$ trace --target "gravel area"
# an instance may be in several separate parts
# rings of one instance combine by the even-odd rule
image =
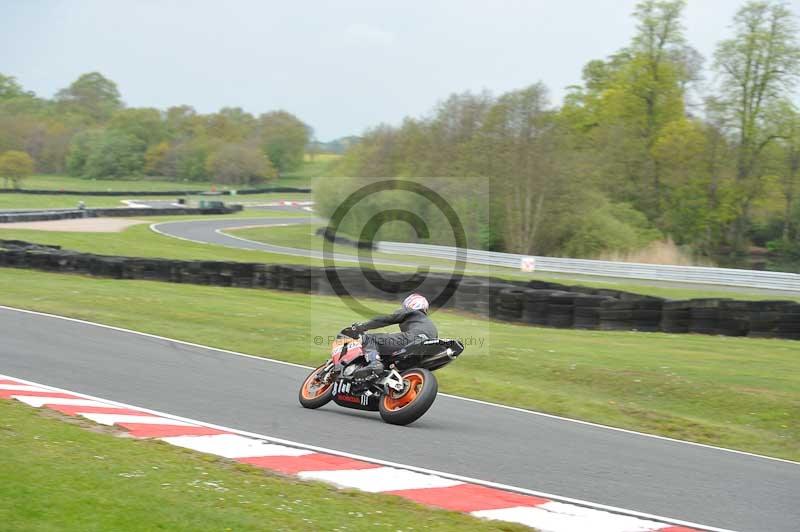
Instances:
[[[148,222],[140,220],[121,218],[109,218],[98,217],[94,218],[83,218],[59,220],[26,222],[6,223],[0,224],[0,229],[28,229],[46,231],[73,232],[120,232],[131,226]]]

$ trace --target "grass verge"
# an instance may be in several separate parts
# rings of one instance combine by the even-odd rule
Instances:
[[[460,514],[427,508],[394,497],[339,490],[324,485],[266,473],[253,467],[174,447],[161,442],[114,437],[111,430],[87,422],[0,399],[0,450],[5,458],[0,462],[0,521],[3,530],[48,531],[118,531],[347,530],[528,530],[511,524],[490,523]]]
[[[492,322],[445,310],[434,315],[442,335],[475,339],[458,361],[438,374],[442,391],[630,429],[800,461],[800,426],[795,422],[800,406],[800,342],[653,333],[557,330]],[[0,304],[75,317],[218,347],[310,365],[321,362],[328,348],[314,344],[314,336],[330,334],[360,318],[336,298],[274,291],[196,286],[140,281],[118,281],[0,268]],[[395,305],[372,302],[376,311],[390,311]],[[269,350],[269,346],[280,341],[281,350]]]

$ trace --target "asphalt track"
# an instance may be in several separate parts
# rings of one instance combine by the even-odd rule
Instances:
[[[0,373],[126,403],[271,436],[407,464],[732,530],[760,532],[796,531],[800,516],[800,464],[652,437],[440,395],[430,413],[408,428],[383,424],[376,414],[347,410],[331,404],[317,411],[303,410],[297,402],[297,390],[308,369],[72,321],[0,308]]]
[[[316,250],[305,249],[274,245],[241,238],[224,233],[225,230],[255,226],[280,226],[311,223],[317,221],[322,225],[322,221],[309,214],[305,216],[273,218],[236,218],[164,222],[152,225],[153,230],[165,235],[197,242],[219,245],[243,249],[259,250],[268,252],[324,260],[324,254]],[[335,263],[348,262],[355,266],[359,260],[357,254],[333,253],[331,257]],[[374,259],[373,263],[379,265],[417,267],[418,263],[411,261]],[[291,207],[286,210],[297,210]]]

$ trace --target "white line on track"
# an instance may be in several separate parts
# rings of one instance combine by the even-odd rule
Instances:
[[[736,532],[731,530],[624,509],[527,489],[405,464],[398,463],[283,439],[205,422],[146,408],[47,385],[13,376],[0,374],[0,378],[5,378],[48,389],[55,392],[67,393],[87,399],[58,399],[39,397],[42,402],[33,406],[41,406],[45,404],[65,404],[57,401],[85,401],[93,406],[116,406],[121,408],[132,409],[194,425],[198,425],[253,438],[257,438],[271,443],[340,456],[427,475],[434,475],[454,481],[453,485],[463,482],[482,485],[488,487],[551,499],[556,503],[561,502],[577,505],[589,509],[602,510],[617,514],[659,521],[665,523],[695,528],[711,532]],[[64,318],[73,321],[83,321],[70,318]],[[25,311],[35,314],[43,314],[37,312]],[[0,308],[9,309],[9,307],[0,306]],[[93,325],[99,325],[89,322],[83,322]],[[118,329],[127,332],[137,332]],[[117,328],[106,326],[113,329]]]

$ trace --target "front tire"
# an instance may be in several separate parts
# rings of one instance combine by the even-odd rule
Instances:
[[[318,376],[327,365],[326,363],[312,371],[303,383],[299,392],[299,402],[304,408],[315,409],[320,407],[331,401],[333,396],[333,388],[332,383],[324,384],[319,382]]]
[[[379,405],[379,411],[383,420],[388,423],[398,425],[407,425],[417,420],[429,410],[436,398],[438,391],[438,382],[433,373],[426,369],[416,368],[401,372],[406,388],[401,392],[392,391],[381,398]]]

